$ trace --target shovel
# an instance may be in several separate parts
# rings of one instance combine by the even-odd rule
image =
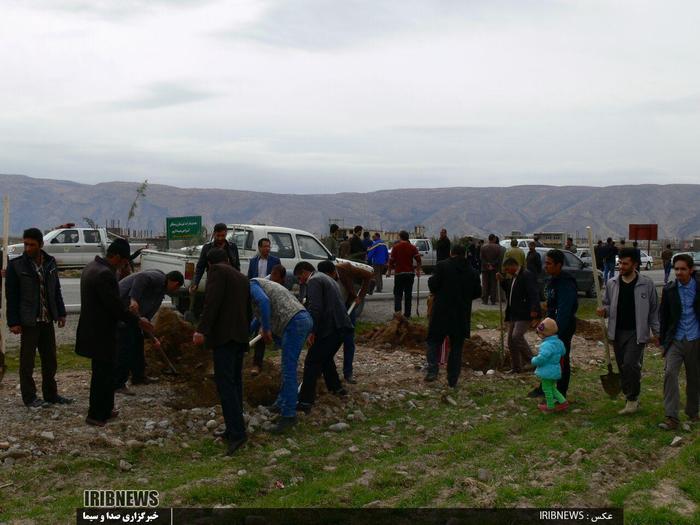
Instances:
[[[612,398],[616,398],[621,391],[621,380],[620,375],[613,372],[611,357],[606,325],[604,318],[600,318],[600,322],[603,335],[603,340],[606,352],[607,365],[608,373],[600,376],[601,381],[604,391]],[[589,247],[592,259],[593,276],[596,293],[597,307],[602,309],[602,296],[597,271],[597,264],[593,241],[592,229],[589,225],[587,228]]]
[[[497,294],[497,298],[499,306],[499,320],[500,342],[499,350],[498,354],[492,354],[490,362],[490,369],[498,369],[504,363],[505,347],[505,341],[504,343],[505,335],[502,298],[501,294],[502,292],[500,282],[496,281]]]
[[[416,317],[420,317],[419,309],[420,297],[420,277],[421,273],[419,270],[417,273],[417,284],[416,305]]]

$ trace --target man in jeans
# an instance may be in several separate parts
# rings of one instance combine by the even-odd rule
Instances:
[[[313,327],[313,321],[310,315],[292,293],[283,286],[268,279],[255,278],[250,281],[250,291],[255,319],[251,327],[253,332],[261,331],[264,343],[270,343],[274,339],[275,343],[281,347],[282,382],[278,398],[269,409],[281,415],[275,426],[271,429],[271,433],[280,433],[297,423],[296,413],[298,389],[297,380],[297,365],[300,354],[306,340]]]
[[[533,321],[540,317],[540,310],[539,293],[535,275],[521,266],[515,258],[508,258],[503,263],[504,273],[510,277],[504,280],[499,273],[498,278],[505,292],[506,302],[506,309],[505,318],[508,323],[508,331],[507,342],[511,357],[512,373],[519,373],[523,371],[524,366],[529,365],[532,359],[532,351],[525,338],[525,334]]]
[[[673,252],[671,248],[671,244],[667,244],[665,249],[662,251],[661,256],[663,262],[664,276],[664,286],[668,283],[669,278],[672,267]]]
[[[44,402],[51,403],[67,404],[73,401],[59,395],[55,378],[57,365],[54,321],[61,328],[65,326],[66,314],[55,259],[43,250],[43,234],[36,227],[23,231],[24,253],[19,257],[9,262],[6,274],[7,322],[12,333],[21,335],[20,352],[20,388],[24,404],[29,407],[40,407],[43,401],[37,397],[33,373],[37,348],[41,359],[42,391]]]
[[[373,243],[368,250],[367,257],[367,263],[373,266],[375,276],[376,290],[380,294],[383,290],[383,276],[389,257],[388,247],[381,238],[380,234],[376,232],[373,237]]]
[[[617,364],[622,376],[622,389],[626,399],[626,406],[617,413],[623,415],[638,412],[644,347],[650,341],[650,331],[656,338],[659,334],[658,299],[655,285],[651,279],[640,274],[636,269],[634,249],[628,248],[620,251],[619,256],[620,271],[618,275],[609,280],[606,284],[602,301],[603,306],[596,311],[599,316],[608,318],[608,339],[613,342]]]
[[[608,237],[606,243],[599,252],[604,262],[604,282],[606,282],[615,275],[615,267],[616,257],[618,254],[618,249],[610,236]]]
[[[421,257],[416,247],[409,242],[409,235],[407,231],[403,230],[399,233],[400,240],[392,249],[389,261],[389,267],[387,273],[388,278],[393,270],[395,274],[394,287],[394,312],[401,312],[401,302],[403,296],[404,302],[404,316],[409,319],[411,315],[412,297],[412,292],[415,276],[421,274]],[[417,265],[415,271],[413,265],[414,259]]]
[[[302,386],[300,390],[297,409],[309,413],[315,400],[318,375],[323,374],[328,391],[339,396],[346,396],[347,392],[342,386],[337,371],[334,358],[342,343],[346,331],[352,330],[352,324],[343,303],[337,282],[324,273],[316,271],[310,263],[303,261],[295,265],[294,274],[300,283],[306,285],[306,306],[313,320],[314,326],[308,340],[310,346],[305,359]]]
[[[679,381],[680,368],[685,364],[686,374],[686,398],[685,413],[692,422],[700,421],[698,416],[700,391],[700,293],[700,276],[692,270],[694,264],[692,256],[685,254],[677,254],[674,261],[674,269],[676,280],[665,287],[662,294],[660,314],[660,337],[664,350],[665,363],[664,392],[665,421],[659,424],[660,429],[675,430],[679,425],[679,406],[680,402]]]

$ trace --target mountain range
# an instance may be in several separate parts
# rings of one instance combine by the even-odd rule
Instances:
[[[566,232],[583,237],[589,224],[597,237],[626,237],[629,223],[658,223],[660,239],[687,239],[700,235],[700,185],[625,185],[602,187],[566,186],[459,187],[385,190],[363,193],[307,194],[282,194],[220,189],[194,189],[150,184],[137,208],[129,227],[163,233],[165,217],[202,215],[203,224],[210,227],[216,222],[273,224],[304,229],[319,234],[326,233],[330,221],[350,227],[356,224],[392,231],[423,225],[427,235],[435,235],[444,226],[451,235],[486,235],[492,232],[503,235],[515,230],[526,232]],[[87,226],[82,219],[87,216],[102,226],[109,220],[119,220],[123,227],[139,184],[130,182],[110,182],[91,185],[69,181],[0,174],[0,194],[10,196],[11,207],[10,232],[16,236],[26,227],[35,226],[45,230],[66,222]]]

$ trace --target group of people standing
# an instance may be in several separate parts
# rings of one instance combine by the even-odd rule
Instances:
[[[160,307],[164,296],[182,287],[185,277],[179,272],[164,273],[157,270],[149,270],[128,275],[118,282],[118,275],[131,261],[130,247],[125,239],[116,239],[106,250],[104,256],[98,256],[86,266],[81,275],[81,312],[77,329],[75,350],[77,354],[91,359],[90,400],[86,423],[101,427],[119,415],[114,406],[115,392],[130,394],[125,385],[130,375],[132,385],[146,384],[150,380],[145,376],[144,336],[152,339],[156,348],[161,344],[153,334],[154,330],[151,320]],[[23,254],[9,262],[6,274],[7,322],[12,333],[20,335],[20,389],[23,402],[27,407],[36,408],[49,404],[71,404],[73,400],[59,394],[55,377],[57,370],[56,343],[54,324],[61,328],[65,327],[66,311],[55,259],[43,249],[43,233],[35,227],[23,231]],[[38,396],[33,374],[36,351],[40,355],[43,399]]]
[[[258,241],[258,256],[251,258],[247,276],[241,273],[237,247],[226,239],[226,225],[216,224],[213,240],[203,246],[191,290],[195,292],[204,274],[208,274],[202,313],[192,343],[209,347],[213,352],[214,374],[226,427],[221,434],[233,454],[247,439],[243,415],[242,369],[251,334],[260,333],[262,344],[254,360],[253,375],[260,370],[265,345],[274,341],[281,349],[282,376],[279,397],[268,409],[280,415],[271,432],[282,432],[295,424],[297,411],[309,412],[314,404],[318,378],[322,375],[329,393],[342,397],[348,395],[335,366],[335,355],[343,347],[343,382],[356,383],[353,371],[355,316],[376,279],[377,266],[387,265],[387,274],[395,273],[395,310],[410,318],[413,281],[421,272],[421,257],[404,230],[384,263],[384,245],[378,233],[365,250],[364,261],[378,261],[373,272],[351,262],[321,261],[315,269],[309,262],[298,262],[293,272],[303,292],[299,298],[286,287],[286,270],[271,252],[269,238]],[[433,297],[427,340],[425,381],[438,380],[438,349],[448,339],[451,349],[447,362],[447,386],[456,388],[460,374],[463,342],[470,336],[472,300],[492,298],[492,279],[503,292],[513,374],[533,369],[542,382],[527,395],[545,398],[539,407],[543,412],[566,411],[571,372],[570,355],[579,304],[575,278],[564,270],[565,253],[555,248],[546,252],[543,260],[532,242],[527,255],[514,244],[504,252],[493,234],[480,251],[481,277],[470,261],[466,246],[450,243],[443,228],[438,244],[441,256],[427,285]],[[633,247],[617,251],[620,272],[606,280],[601,306],[596,314],[608,319],[607,336],[613,343],[626,402],[621,414],[638,412],[644,349],[651,341],[664,347],[664,430],[679,426],[680,395],[678,378],[683,365],[686,373],[686,414],[691,421],[699,421],[700,379],[700,279],[691,256],[679,253],[672,261],[676,279],[665,286],[660,303],[652,280],[638,272],[638,257]],[[132,386],[150,382],[145,373],[144,338],[150,338],[155,349],[160,347],[152,321],[164,298],[184,286],[184,276],[179,272],[143,271],[118,279],[120,272],[131,260],[128,241],[119,238],[84,268],[81,277],[81,308],[76,337],[75,353],[91,359],[90,400],[86,423],[100,427],[119,416],[114,404],[115,393],[133,394],[126,385],[130,375]],[[24,253],[10,262],[6,273],[7,319],[11,332],[21,335],[20,358],[20,388],[23,402],[30,408],[50,403],[68,404],[73,400],[59,395],[55,378],[57,365],[54,323],[63,328],[66,316],[55,259],[43,250],[43,235],[32,227],[23,233]],[[34,359],[37,348],[41,359],[43,400],[38,397],[33,378]],[[531,326],[543,340],[539,354],[535,357],[524,335]],[[545,310],[541,308],[537,274],[542,270],[548,276]],[[301,386],[297,381],[297,366],[304,344],[308,344]],[[351,251],[361,244],[349,241]]]

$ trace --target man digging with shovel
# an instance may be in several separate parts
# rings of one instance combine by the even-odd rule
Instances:
[[[651,279],[640,274],[635,268],[635,254],[633,248],[625,248],[619,252],[619,273],[607,281],[602,300],[602,307],[597,309],[598,316],[608,319],[607,338],[613,342],[615,357],[622,376],[622,390],[626,398],[626,406],[617,413],[623,415],[638,412],[644,347],[650,340],[650,331],[654,336],[654,342],[658,344],[659,327],[658,306],[658,298],[654,283]]]

